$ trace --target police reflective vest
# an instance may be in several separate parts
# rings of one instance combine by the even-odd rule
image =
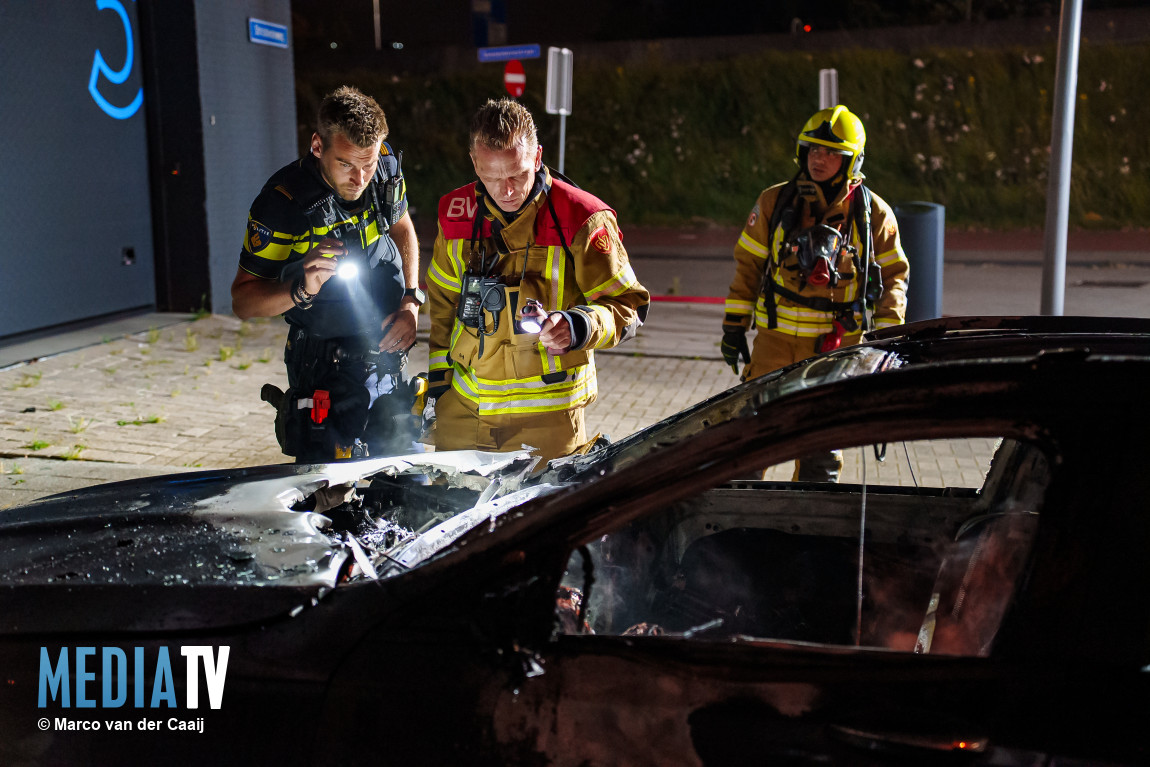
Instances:
[[[277,171],[266,183],[252,205],[239,265],[256,276],[290,282],[303,273],[299,270],[306,253],[326,236],[344,241],[348,256],[340,257],[361,266],[354,279],[333,278],[325,284],[307,312],[295,307],[284,314],[285,320],[318,338],[362,338],[366,346],[382,339],[381,321],[398,307],[405,287],[400,254],[387,232],[407,211],[406,190],[398,156],[383,142],[376,172],[360,200],[353,204],[339,199],[321,177],[316,159],[309,154]]]

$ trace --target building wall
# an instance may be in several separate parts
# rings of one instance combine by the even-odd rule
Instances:
[[[100,0],[38,0],[34,2],[0,2],[0,130],[7,139],[0,144],[0,209],[5,216],[8,245],[0,250],[0,341],[118,314],[151,310],[231,312],[230,294],[249,205],[267,177],[296,156],[296,114],[290,0]],[[256,44],[248,39],[248,20],[252,17],[288,27],[288,48]]]
[[[282,48],[248,42],[247,19],[252,17],[288,27],[290,38],[291,16],[290,0],[196,0],[196,20],[205,183],[209,273],[211,290],[210,309],[217,314],[231,312],[230,286],[236,271],[249,205],[271,173],[296,158],[296,111],[292,47]]]
[[[135,3],[115,2],[100,10],[94,1],[0,2],[0,158],[0,210],[3,214],[5,243],[0,250],[0,338],[86,319],[151,306],[155,300],[145,118],[142,107],[142,65]]]

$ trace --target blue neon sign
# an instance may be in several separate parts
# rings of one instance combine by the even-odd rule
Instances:
[[[130,74],[134,63],[133,36],[130,21],[121,0],[96,0],[97,10],[111,9],[118,14],[123,24],[126,42],[126,55],[123,67],[117,71],[111,69],[106,62],[100,50],[96,50],[87,90],[97,105],[107,114],[113,118],[123,120],[132,117],[139,109],[143,100],[142,87],[138,90],[132,102],[123,107],[118,107],[110,103],[100,92],[98,88],[100,74],[113,84],[123,84]]]

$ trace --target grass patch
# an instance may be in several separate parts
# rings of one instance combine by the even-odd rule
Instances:
[[[22,374],[20,380],[15,383],[12,388],[32,388],[40,383],[42,376],[42,372],[38,371],[34,373],[28,373]]]
[[[26,449],[34,451],[39,451],[49,447],[52,443],[42,440],[34,440],[22,446]]]
[[[77,460],[82,452],[87,449],[87,446],[80,444],[75,444],[64,452],[63,456],[65,460]]]
[[[75,434],[82,433],[94,422],[93,418],[76,417],[68,416],[69,427],[69,431]]]
[[[48,410],[54,412],[63,409],[65,405],[62,401],[56,400],[51,400],[48,404]]]
[[[116,421],[117,426],[137,426],[164,422],[166,418],[160,415],[151,415],[144,417],[140,417],[131,420],[125,419],[121,419]]]
[[[199,345],[199,339],[196,333],[190,327],[186,329],[184,344],[185,351],[190,352],[198,351]]]

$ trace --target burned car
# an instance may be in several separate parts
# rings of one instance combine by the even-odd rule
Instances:
[[[1150,384],[1150,329],[1142,322],[1007,318],[919,323],[735,387],[619,442],[535,468],[529,454],[430,453],[315,466],[272,466],[124,482],[59,495],[4,512],[0,571],[1,761],[35,764],[129,762],[496,764],[1141,764],[1150,758],[1141,730],[1150,715],[1150,524],[1146,434],[1150,412],[1138,399]],[[842,448],[849,460],[838,485],[786,481],[795,457]]]

